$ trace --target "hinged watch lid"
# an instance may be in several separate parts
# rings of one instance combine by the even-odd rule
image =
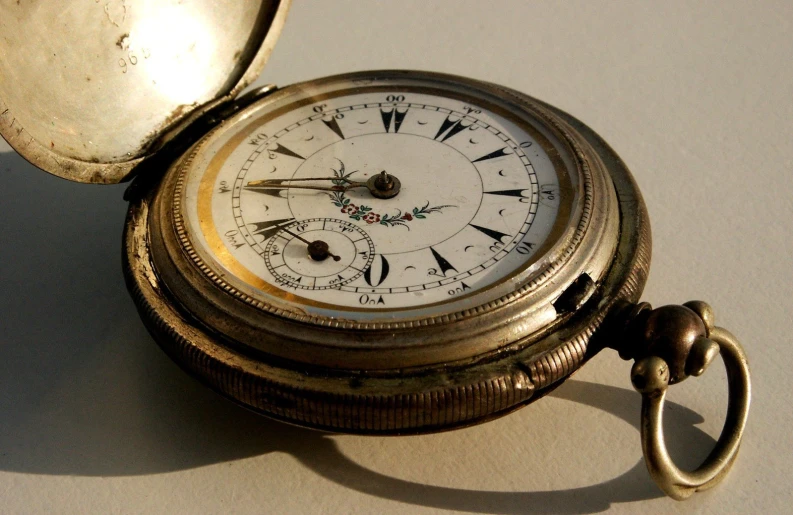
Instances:
[[[0,3],[0,133],[16,151],[37,167],[63,178],[87,183],[116,183],[125,179],[137,163],[153,153],[161,136],[187,118],[223,98],[232,98],[259,76],[283,26],[290,0],[227,1],[209,0],[62,0],[30,0]]]

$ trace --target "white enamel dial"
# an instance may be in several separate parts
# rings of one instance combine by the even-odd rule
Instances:
[[[407,80],[380,84],[375,81],[336,81],[278,96],[251,109],[208,140],[186,168],[178,206],[184,217],[193,248],[230,284],[264,301],[322,315],[366,319],[435,315],[505,294],[527,279],[567,224],[576,180],[546,132],[532,119],[515,115],[482,94],[445,88],[429,81]],[[394,198],[380,198],[371,191],[372,178],[400,182]]]

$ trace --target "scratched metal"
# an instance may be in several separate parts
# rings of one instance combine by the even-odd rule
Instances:
[[[236,94],[257,77],[271,51],[282,26],[289,2],[274,0],[243,2],[207,0],[182,1],[174,0],[29,0],[22,2],[0,1],[0,134],[26,159],[48,172],[79,182],[115,183],[124,179],[137,162],[155,149],[159,135],[176,126],[191,113],[218,98]]]
[[[543,120],[564,129],[565,141],[573,141],[602,187],[592,189],[594,212],[583,241],[573,252],[575,257],[556,270],[547,264],[551,292],[540,298],[522,287],[490,306],[479,306],[458,317],[398,327],[365,327],[361,322],[338,328],[287,319],[241,302],[231,291],[205,278],[179,247],[171,218],[172,187],[179,176],[179,162],[157,187],[131,202],[125,231],[123,260],[126,282],[143,321],[159,345],[188,372],[224,395],[263,414],[295,424],[341,432],[376,434],[402,434],[438,431],[487,421],[539,399],[615,339],[614,322],[606,323],[609,316],[620,317],[624,306],[638,301],[647,276],[650,254],[649,222],[642,198],[625,165],[599,137],[582,123],[545,104]],[[557,312],[554,304],[573,279],[592,269],[589,255],[609,265],[590,298],[570,311]],[[494,91],[525,109],[541,108],[540,102],[519,93],[481,82],[476,87]],[[556,316],[542,328],[527,335],[522,332],[534,322],[531,318],[547,304]],[[358,77],[394,73],[446,77],[426,72],[380,72],[350,74]],[[618,222],[618,230],[601,233],[607,219]],[[289,86],[274,94],[289,95]],[[382,345],[383,330],[391,337]],[[614,195],[615,205],[603,202]],[[455,81],[475,82],[457,77]]]

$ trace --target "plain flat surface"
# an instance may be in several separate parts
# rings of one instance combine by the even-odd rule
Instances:
[[[630,365],[609,351],[600,355],[549,398],[499,420],[473,428],[429,436],[390,438],[325,435],[272,422],[237,408],[190,380],[157,348],[141,324],[123,283],[119,248],[125,212],[123,187],[75,185],[37,171],[11,152],[0,156],[0,512],[294,513],[784,513],[792,510],[791,364],[793,193],[793,5],[789,2],[614,2],[432,1],[355,2],[296,1],[278,46],[260,82],[283,84],[331,74],[371,68],[414,68],[453,73],[496,82],[528,93],[572,113],[598,131],[629,164],[645,196],[653,228],[653,263],[644,299],[656,305],[703,298],[715,307],[718,321],[742,339],[753,371],[754,399],[738,464],[722,485],[681,504],[664,498],[648,477],[641,454],[638,427],[640,399],[629,384]],[[666,415],[669,444],[681,465],[693,466],[706,455],[719,432],[727,406],[724,368],[717,363],[703,376],[674,388]]]

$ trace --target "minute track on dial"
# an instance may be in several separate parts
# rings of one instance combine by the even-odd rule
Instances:
[[[263,280],[291,295],[298,289],[307,300],[356,309],[406,308],[465,296],[495,281],[531,257],[515,251],[525,238],[543,242],[544,236],[531,229],[536,215],[545,220],[537,227],[551,229],[556,205],[539,207],[538,183],[557,184],[552,163],[531,162],[523,150],[538,143],[534,135],[509,124],[473,102],[399,92],[381,96],[356,89],[348,99],[318,98],[293,110],[282,110],[283,117],[250,124],[230,165],[213,183],[224,181],[233,189],[230,196],[215,187],[218,209],[232,208],[232,216],[218,228],[221,236],[237,230],[249,246],[232,248],[232,256]],[[296,255],[322,266],[345,263],[348,257],[334,242],[288,228],[306,242],[283,230],[283,219],[304,220],[316,218],[345,220],[368,234],[378,249],[372,265],[354,264],[344,272],[320,280],[320,271],[285,274]],[[267,245],[286,245],[278,231],[298,250],[283,263],[264,250]],[[261,258],[266,256],[273,271],[262,275],[249,247]],[[361,301],[362,294],[377,295],[375,303]],[[341,259],[324,259],[326,250]],[[307,249],[312,243],[315,248],[313,258]],[[391,198],[382,193],[395,192]]]

